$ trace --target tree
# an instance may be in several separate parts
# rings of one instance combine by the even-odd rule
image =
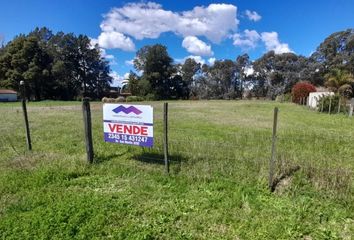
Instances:
[[[32,97],[36,100],[40,100],[44,96],[43,91],[49,87],[48,80],[50,76],[50,70],[51,58],[43,48],[39,44],[36,37],[31,36],[27,37],[20,35],[6,46],[4,54],[0,58],[0,78],[1,86],[19,90],[19,85],[20,81],[25,81],[28,97]]]
[[[292,53],[275,54],[275,51],[270,51],[254,62],[253,66],[255,71],[253,76],[254,82],[254,86],[253,91],[259,96],[265,96],[271,99],[275,99],[276,95],[282,94],[286,92],[290,92],[295,83],[296,83],[302,79],[304,74],[303,69],[305,69],[308,63],[308,59],[302,56],[297,56],[296,54]]]
[[[236,72],[236,80],[234,84],[235,88],[235,92],[237,92],[237,95],[242,99],[244,88],[244,82],[246,79],[247,78],[246,73],[247,68],[249,68],[251,64],[248,54],[244,54],[242,55],[237,57],[235,64]]]
[[[315,86],[308,82],[298,82],[293,86],[292,91],[293,102],[298,103],[300,103],[301,98],[304,98],[309,96],[309,93],[314,92],[316,92],[316,90]]]
[[[182,88],[183,93],[182,94],[185,98],[189,98],[192,94],[192,96],[196,96],[197,94],[195,90],[196,86],[196,82],[195,81],[196,75],[200,72],[201,68],[201,64],[196,62],[193,58],[187,58],[184,63],[179,67],[181,68],[180,73],[182,78],[183,84]]]
[[[320,63],[324,65],[327,70],[335,68],[343,68],[350,72],[350,73],[354,74],[354,29],[346,29],[348,30],[337,32],[332,34],[323,41],[312,55],[311,58]]]
[[[236,97],[235,90],[235,86],[234,86],[236,74],[236,70],[234,62],[231,60],[223,60],[221,61],[215,61],[214,65],[212,66],[203,65],[203,72],[205,73],[205,77],[201,78],[200,88],[201,86],[205,91],[203,98],[212,98],[221,99],[223,98],[228,99]]]
[[[338,69],[339,68],[335,68],[330,70],[330,72],[325,75],[326,83],[325,81],[325,86],[329,87],[332,91],[339,92],[343,96],[349,97],[352,95],[353,91],[352,85],[354,85],[354,76],[346,70]]]
[[[151,86],[150,92],[154,95],[156,99],[167,99],[173,97],[177,97],[179,96],[174,96],[176,91],[173,86],[179,86],[173,81],[179,81],[180,79],[174,77],[173,73],[176,73],[176,70],[172,64],[173,60],[168,54],[166,47],[160,44],[149,46],[144,46],[143,48],[139,49],[134,60],[134,65],[137,70],[142,72],[141,80],[149,82],[150,88]]]
[[[47,99],[62,99],[67,100],[77,98],[80,94],[82,87],[86,90],[87,96],[94,98],[101,98],[111,82],[111,78],[108,74],[110,70],[107,61],[101,57],[98,46],[94,47],[90,46],[90,40],[87,36],[81,35],[77,37],[73,34],[65,34],[61,32],[54,35],[48,28],[37,28],[27,35],[19,35],[5,46],[1,51],[0,58],[0,86],[19,90],[19,82],[24,80],[27,88],[28,98],[36,100]]]
[[[134,96],[143,95],[139,85],[139,77],[134,72],[130,71],[128,78],[128,88],[130,93]]]

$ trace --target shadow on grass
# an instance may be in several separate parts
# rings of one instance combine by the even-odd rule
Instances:
[[[150,164],[164,165],[165,163],[163,154],[151,152],[141,152],[143,153],[135,154],[133,157],[134,160]],[[171,167],[173,167],[174,171],[178,173],[179,172],[180,172],[182,162],[186,162],[188,160],[185,156],[181,155],[177,154],[179,155],[169,155],[168,159]]]
[[[128,153],[128,150],[121,153],[117,153],[108,155],[98,155],[94,157],[94,161],[97,165],[98,164],[108,161],[112,160],[112,159],[120,157]]]

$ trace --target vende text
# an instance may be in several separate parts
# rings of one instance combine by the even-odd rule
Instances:
[[[110,131],[113,133],[131,134],[138,135],[147,136],[148,134],[148,127],[146,126],[128,125],[116,124],[108,124]]]

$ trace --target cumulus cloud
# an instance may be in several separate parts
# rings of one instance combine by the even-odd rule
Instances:
[[[135,46],[133,42],[130,38],[119,32],[114,31],[111,31],[107,32],[103,32],[99,35],[98,39],[98,43],[100,47],[109,49],[116,48],[121,49],[127,51],[135,51]]]
[[[125,64],[129,66],[133,66],[134,64],[134,59],[130,59],[132,60],[127,60],[126,59]]]
[[[258,42],[261,38],[260,34],[256,31],[254,30],[250,30],[246,29],[242,34],[238,33],[237,33],[232,36],[234,45],[242,48],[243,49],[252,49],[256,47]]]
[[[246,76],[249,76],[253,74],[254,73],[254,69],[253,66],[248,66],[250,67],[246,67],[244,71]]]
[[[233,43],[234,46],[240,47],[244,50],[255,49],[253,48],[257,47],[259,41],[263,42],[267,51],[269,51],[273,50],[276,54],[280,54],[288,52],[293,52],[287,43],[281,43],[278,36],[278,33],[273,31],[274,32],[263,32],[259,34],[258,32],[254,30],[250,30],[246,29],[245,31],[241,33],[237,33],[232,35]]]
[[[194,59],[196,62],[201,64],[201,65],[205,64],[205,60],[200,56],[192,55],[188,55],[190,56],[185,57],[182,59],[175,59],[175,62],[183,64],[188,58]]]
[[[111,84],[111,86],[115,87],[122,86],[122,82],[127,79],[128,79],[129,75],[129,73],[125,73],[123,76],[119,75],[116,71],[113,71],[108,74],[113,78],[113,80]]]
[[[106,50],[103,48],[99,46],[98,39],[90,38],[90,46],[91,44],[90,48],[92,49],[96,47],[97,44],[100,52],[101,57],[107,59],[111,61],[112,64],[112,62],[117,63],[114,61],[115,57],[113,55],[109,54],[107,54]]]
[[[182,43],[182,46],[190,53],[201,56],[209,56],[213,55],[213,53],[211,49],[211,46],[202,41],[196,37],[194,36],[189,36],[185,37]]]
[[[264,43],[267,50],[267,51],[271,51],[272,50],[277,54],[285,53],[289,52],[293,52],[286,43],[281,43],[278,37],[278,33],[276,32],[264,32],[262,33],[261,34],[261,39]]]
[[[146,3],[129,3],[120,8],[114,8],[104,15],[104,19],[100,26],[103,32],[100,34],[109,33],[121,33],[119,37],[125,39],[129,36],[139,40],[146,38],[155,39],[159,37],[161,33],[168,32],[173,32],[184,37],[191,36],[203,36],[215,43],[219,43],[223,39],[231,32],[236,31],[239,21],[237,18],[237,7],[230,4],[211,4],[206,7],[202,6],[198,6],[189,11],[175,12],[163,9],[161,5],[152,2]],[[112,47],[116,46],[112,42],[102,39],[108,46]]]
[[[249,20],[257,22],[257,21],[261,20],[262,17],[255,11],[246,10],[245,13]]]
[[[208,61],[209,65],[212,65],[210,66],[214,65],[214,64],[216,60],[216,58],[212,57],[214,58],[209,58]]]
[[[100,52],[102,57],[105,58],[109,60],[113,60],[115,57],[113,55],[109,54],[107,54],[106,50],[102,48],[100,48]]]

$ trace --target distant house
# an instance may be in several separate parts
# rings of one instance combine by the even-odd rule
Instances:
[[[17,92],[12,90],[4,89],[0,89],[0,102],[12,102],[17,101]]]
[[[317,108],[318,104],[318,100],[319,101],[321,97],[326,96],[333,96],[334,94],[334,92],[311,92],[309,95],[307,105],[312,108]]]

